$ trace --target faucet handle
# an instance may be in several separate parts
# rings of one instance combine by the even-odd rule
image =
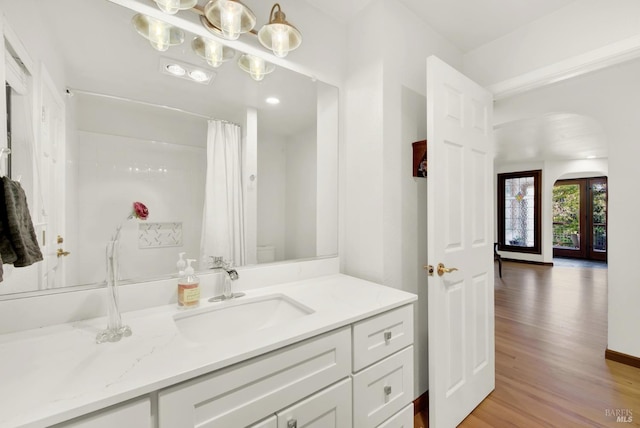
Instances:
[[[222,256],[209,256],[209,257],[212,261],[212,268],[223,267],[225,263]]]

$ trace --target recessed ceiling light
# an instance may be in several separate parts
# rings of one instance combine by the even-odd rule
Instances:
[[[203,71],[201,70],[197,70],[197,69],[189,72],[189,77],[194,80],[198,82],[203,82],[209,79],[209,75]]]
[[[265,100],[268,104],[275,105],[276,105],[280,103],[280,100],[278,98],[274,97],[269,97]]]
[[[585,158],[587,159],[594,159],[597,157],[594,155],[590,155]]]
[[[170,64],[166,65],[166,70],[173,75],[178,76],[184,76],[186,72],[186,70],[181,66],[177,64]]]
[[[202,67],[166,57],[160,57],[159,70],[162,73],[197,83],[207,85],[213,80],[216,74],[213,70],[203,69]]]

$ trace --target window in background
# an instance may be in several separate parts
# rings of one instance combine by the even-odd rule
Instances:
[[[541,170],[529,171],[498,174],[498,240],[500,250],[541,254]]]

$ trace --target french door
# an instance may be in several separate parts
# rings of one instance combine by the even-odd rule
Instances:
[[[553,193],[553,236],[554,256],[599,260],[607,261],[607,177],[602,177],[566,180],[559,180],[555,183]]]

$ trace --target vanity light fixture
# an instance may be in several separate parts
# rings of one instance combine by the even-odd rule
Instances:
[[[258,38],[261,44],[266,48],[272,50],[275,55],[282,58],[287,56],[288,52],[295,49],[300,46],[302,40],[302,36],[298,29],[286,21],[286,17],[279,4],[275,3],[270,12],[269,23],[263,26],[258,33]]]
[[[234,58],[236,51],[214,40],[205,38],[198,36],[193,39],[192,44],[192,48],[195,53],[206,61],[211,66],[215,68],[219,67],[222,63]]]
[[[254,13],[245,5],[237,0],[210,0],[204,7],[204,15],[209,22],[215,27],[220,30],[222,37],[228,40],[237,40],[241,33],[246,33],[252,30],[256,23],[256,18]]]
[[[278,98],[274,97],[269,97],[267,98],[266,98],[265,102],[271,105],[276,105],[280,103],[280,101]]]
[[[587,158],[585,159],[594,159],[597,157],[594,155],[590,155],[585,157]]]
[[[265,75],[270,73],[274,71],[275,67],[273,64],[267,62],[263,59],[259,57],[248,54],[243,54],[238,61],[238,66],[243,70],[250,74],[250,75],[255,81],[259,81],[263,80]]]
[[[141,14],[137,14],[132,18],[132,23],[139,34],[148,40],[153,48],[159,51],[166,51],[169,47],[181,44],[184,40],[184,32],[179,28],[160,20]]]
[[[176,14],[180,10],[185,10],[190,9],[197,5],[197,0],[155,0],[156,3],[159,9],[168,14]]]

